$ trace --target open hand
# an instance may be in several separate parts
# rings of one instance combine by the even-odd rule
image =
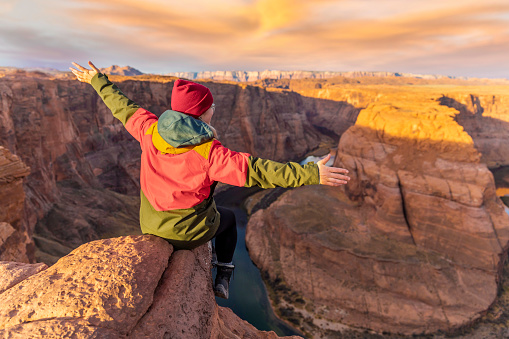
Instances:
[[[70,69],[77,78],[77,80],[90,84],[92,79],[95,74],[100,73],[100,70],[96,68],[94,64],[90,61],[88,62],[89,66],[93,69],[89,70],[74,62],[71,63],[79,70],[70,67]]]
[[[324,185],[335,186],[340,186],[346,184],[351,178],[343,174],[348,174],[348,170],[341,168],[333,167],[329,167],[325,165],[331,157],[331,153],[323,159],[317,162],[318,168],[319,168],[320,184]]]

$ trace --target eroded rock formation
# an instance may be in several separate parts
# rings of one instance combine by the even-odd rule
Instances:
[[[0,260],[15,261],[28,263],[34,261],[34,245],[25,221],[24,209],[25,195],[23,188],[23,178],[30,174],[30,168],[25,165],[18,157],[12,154],[6,149],[0,146]]]
[[[356,124],[341,137],[335,165],[349,169],[352,180],[343,189],[320,187],[306,187],[288,191],[267,209],[256,212],[250,219],[246,238],[252,260],[265,272],[277,297],[275,301],[280,313],[288,315],[305,330],[318,334],[328,330],[340,331],[343,325],[406,334],[431,333],[439,330],[450,331],[470,323],[486,311],[497,296],[497,283],[509,240],[509,219],[500,200],[496,197],[493,177],[474,145],[474,141],[456,121],[460,112],[440,104],[439,93],[416,94],[413,90],[391,90],[379,93],[377,100],[360,112]]]
[[[218,307],[214,299],[211,282],[211,259],[208,244],[191,251],[173,251],[171,245],[159,238],[152,236],[128,236],[95,241],[81,246],[49,268],[42,264],[28,265],[0,262],[0,333],[1,337],[18,338],[34,337],[55,338],[76,336],[87,338],[279,338],[274,332],[263,332],[237,317],[227,308]]]

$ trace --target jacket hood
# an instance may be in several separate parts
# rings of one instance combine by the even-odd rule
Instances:
[[[183,113],[171,110],[166,110],[159,118],[157,125],[157,131],[161,138],[173,147],[180,147],[197,145],[207,141],[213,139],[214,135],[212,129],[204,122]]]

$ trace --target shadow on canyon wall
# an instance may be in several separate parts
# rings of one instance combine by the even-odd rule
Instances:
[[[427,106],[417,103],[419,115],[401,105],[374,104],[360,112],[357,123],[341,136],[335,165],[349,169],[352,180],[342,189],[313,186],[298,188],[286,192],[267,208],[254,213],[249,220],[247,243],[252,259],[263,272],[272,289],[273,300],[281,315],[307,333],[318,335],[339,335],[343,324],[385,332],[413,335],[442,331],[454,334],[460,327],[469,326],[486,312],[495,300],[509,241],[509,218],[497,196],[493,176],[477,151],[471,138],[455,120],[451,111],[429,100]],[[498,129],[509,128],[509,124],[499,120]]]
[[[507,116],[507,107],[500,105],[499,99],[496,95],[491,96],[485,95],[483,96],[471,94],[454,97],[449,95],[444,95],[437,100],[442,105],[456,109],[460,113],[455,116],[455,120],[471,137],[477,150],[482,154],[482,161],[486,163],[490,168],[494,169],[509,164],[509,143],[507,139],[509,123],[505,121],[492,116],[488,116],[485,114],[488,110],[490,114]]]

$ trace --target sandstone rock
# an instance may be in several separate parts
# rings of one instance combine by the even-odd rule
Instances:
[[[127,334],[151,305],[153,293],[164,270],[172,250],[170,245],[160,238],[147,236],[101,240],[86,244],[60,260],[57,264],[25,280],[0,295],[0,329],[6,330],[15,325],[48,319],[77,318],[87,321],[90,325],[116,331],[120,334]]]
[[[252,260],[264,271],[278,298],[277,308],[297,314],[302,329],[322,336],[326,330],[339,330],[342,324],[385,332],[413,334],[450,331],[471,323],[485,312],[497,297],[497,283],[509,240],[509,218],[495,192],[493,177],[474,146],[474,141],[455,120],[459,112],[439,105],[433,92],[424,97],[401,89],[395,93],[381,91],[378,101],[360,112],[356,124],[341,137],[335,165],[349,169],[352,180],[344,188],[306,187],[292,190],[286,193],[267,209],[256,212],[249,221],[246,238]]]
[[[460,113],[455,117],[458,122],[472,138],[476,147],[482,155],[483,162],[490,167],[495,168],[501,166],[507,166],[509,163],[509,138],[507,131],[509,128],[509,98],[506,91],[496,96],[494,92],[482,93],[446,93],[437,100],[443,105],[457,109]]]
[[[15,262],[0,261],[0,294],[17,284],[23,280],[46,269],[47,265],[41,263],[35,264],[27,264]]]
[[[9,224],[4,222],[0,222],[0,244],[3,245],[10,236],[14,233],[15,233],[15,229]]]
[[[212,322],[211,322],[216,306],[211,284],[211,266],[210,261],[206,262],[199,261],[209,257],[208,246],[202,246],[192,251],[178,251],[172,255],[170,262],[154,295],[154,300],[150,309],[138,323],[132,333],[134,337],[158,338],[169,337],[207,338],[211,336]]]
[[[258,331],[246,321],[242,320],[237,316],[233,312],[231,309],[224,307],[217,307],[214,316],[215,321],[217,321],[217,325],[212,329],[211,338],[227,338],[250,339],[268,339],[279,338],[275,332]],[[290,338],[297,339],[302,337],[294,336],[287,336],[286,338]]]
[[[163,239],[147,235],[123,237],[96,241],[83,245],[58,261],[55,265],[44,270],[44,265],[20,266],[14,263],[0,264],[0,269],[22,281],[14,285],[10,283],[6,291],[0,294],[0,335],[10,338],[60,338],[65,337],[88,338],[117,338],[121,337],[150,338],[278,338],[274,332],[262,332],[233,314],[230,310],[218,307],[214,299],[211,282],[211,254],[207,244],[192,251],[179,251],[172,253],[172,247]]]
[[[16,156],[12,154],[5,148],[0,145],[0,260],[9,261],[30,262],[34,260],[33,253],[33,249],[34,245],[30,238],[26,223],[24,219],[24,205],[25,195],[23,189],[23,178],[30,173],[30,169]]]

